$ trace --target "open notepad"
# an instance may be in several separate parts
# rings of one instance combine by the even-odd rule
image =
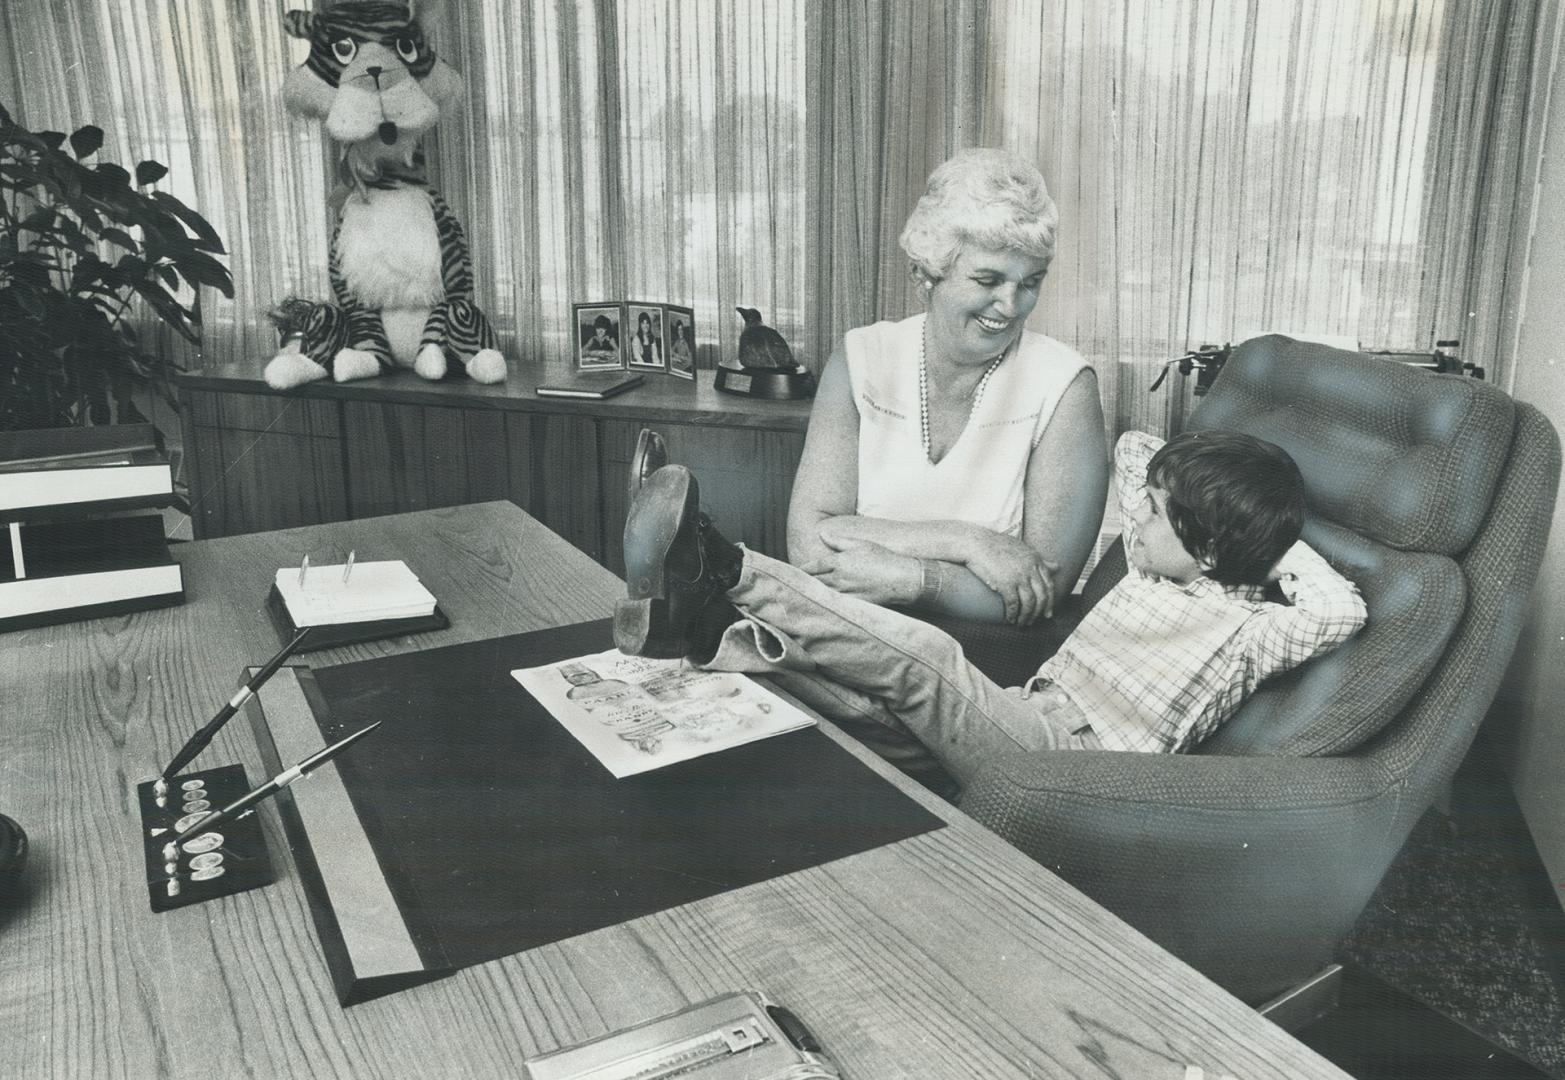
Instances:
[[[420,618],[431,615],[436,608],[436,599],[402,560],[375,562],[357,562],[344,582],[344,565],[311,566],[304,576],[302,585],[298,568],[278,569],[275,580],[275,587],[292,622],[298,627],[323,626]]]

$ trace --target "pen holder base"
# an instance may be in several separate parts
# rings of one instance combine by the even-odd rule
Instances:
[[[231,765],[184,774],[169,781],[165,805],[158,806],[155,781],[140,782],[137,787],[145,865],[151,910],[158,913],[271,884],[275,879],[259,815],[250,812],[220,826],[218,833],[203,833],[186,841],[176,853],[171,873],[164,851],[179,830],[180,823],[191,815],[203,815],[232,802],[252,789],[242,764]]]

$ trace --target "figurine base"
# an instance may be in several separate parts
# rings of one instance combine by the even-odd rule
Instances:
[[[170,780],[165,806],[157,806],[154,781],[143,781],[136,786],[141,815],[145,870],[152,912],[161,912],[271,884],[275,879],[259,816],[252,811],[220,826],[218,833],[206,832],[187,840],[175,854],[171,872],[164,851],[179,830],[180,821],[191,815],[204,815],[235,800],[252,789],[241,763],[185,774]]]
[[[715,371],[714,388],[725,393],[771,400],[798,400],[812,397],[816,388],[815,376],[806,370],[786,371],[770,369],[756,369],[738,370],[719,366]]]

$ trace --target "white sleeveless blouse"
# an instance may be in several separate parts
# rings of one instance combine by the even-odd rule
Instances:
[[[995,369],[983,397],[956,443],[937,465],[929,463],[922,446],[918,360],[925,316],[919,315],[897,322],[882,322],[847,332],[844,345],[851,390],[859,415],[857,514],[902,521],[959,520],[981,525],[1003,534],[1020,535],[1023,523],[1024,484],[1029,457],[1048,426],[1062,394],[1086,362],[1075,350],[1045,335],[1024,331],[1017,351]]]

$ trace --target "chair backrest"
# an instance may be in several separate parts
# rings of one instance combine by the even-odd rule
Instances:
[[[1374,753],[1401,780],[1454,769],[1503,674],[1546,537],[1559,471],[1557,437],[1542,415],[1478,380],[1440,374],[1276,336],[1251,340],[1237,348],[1210,393],[1191,417],[1191,429],[1232,428],[1275,442],[1295,457],[1305,478],[1309,513],[1305,537],[1359,584],[1371,614],[1366,628],[1338,650],[1266,685],[1199,750],[1204,753],[1310,754]],[[1102,594],[1108,577],[1123,572],[1122,558],[1102,563],[1086,588],[1088,598]],[[1424,713],[1433,693],[1460,712],[1442,721]]]

